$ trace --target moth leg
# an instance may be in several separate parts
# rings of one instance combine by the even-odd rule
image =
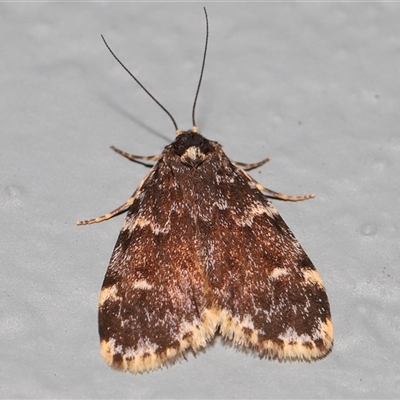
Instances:
[[[93,219],[77,221],[77,225],[86,225],[95,223],[99,223],[109,219],[123,212],[127,211],[134,202],[144,183],[148,176],[151,174],[151,170],[148,175],[144,178],[132,196],[122,205],[116,209],[102,216]],[[141,157],[139,156],[134,156],[112,147],[114,150],[130,159],[130,157]],[[160,158],[160,156],[152,156],[153,158],[157,157]]]
[[[133,155],[120,150],[112,145],[109,147],[114,150],[114,151],[132,161],[138,161],[136,160],[145,161],[153,161],[155,162],[159,160],[161,156],[162,155],[143,156]]]
[[[133,203],[135,199],[136,195],[136,192],[132,197],[128,199],[129,200],[116,209],[112,211],[111,212],[99,217],[87,220],[85,220],[77,221],[77,225],[86,225],[95,223],[99,223],[109,219],[127,210]]]
[[[234,161],[233,162],[233,163],[247,171],[250,170],[257,168],[265,164],[270,161],[270,158],[267,157],[259,162],[253,163],[245,163]]]
[[[259,183],[243,170],[242,171],[242,172],[250,181],[254,183],[258,190],[265,192],[271,195],[275,198],[286,201],[290,201],[294,202],[306,200],[316,197],[315,196],[314,194],[309,194],[301,196],[292,196],[276,192],[264,187],[264,186]]]
[[[299,201],[307,200],[315,197],[315,194],[310,194],[299,196],[292,196],[276,192],[264,187],[260,184],[256,183],[257,188],[261,191],[263,191],[270,194],[274,197],[281,200],[288,201],[296,202]]]

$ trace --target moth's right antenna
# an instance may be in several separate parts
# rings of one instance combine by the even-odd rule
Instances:
[[[198,97],[200,88],[201,86],[203,76],[205,64],[208,45],[209,31],[208,17],[207,12],[205,7],[204,6],[204,10],[206,22],[206,38],[204,51],[203,55],[203,59],[200,76],[195,96],[192,112],[192,120],[194,129],[196,127],[195,118],[195,111]]]
[[[163,109],[170,118],[174,125],[176,132],[180,132],[178,128],[177,124],[175,120],[172,116],[170,112],[153,96],[144,86],[129,70],[119,59],[110,48],[103,35],[101,35],[103,41],[108,49],[112,55],[116,60],[137,83],[159,106]]]

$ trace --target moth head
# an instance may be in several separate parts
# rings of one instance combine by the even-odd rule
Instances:
[[[212,149],[212,147],[209,140],[208,140],[197,132],[195,128],[188,131],[179,132],[178,136],[172,144],[173,149],[178,156],[179,156],[182,163],[191,167],[195,168],[199,166],[206,159],[207,155]]]

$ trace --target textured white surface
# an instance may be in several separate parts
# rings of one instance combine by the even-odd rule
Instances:
[[[274,202],[322,275],[331,303],[335,333],[334,350],[327,358],[313,364],[264,361],[216,341],[204,352],[170,368],[139,376],[114,372],[100,358],[97,330],[97,302],[101,284],[123,217],[99,225],[75,227],[76,220],[98,216],[125,202],[147,171],[107,149],[110,144],[135,154],[156,154],[175,137],[172,124],[111,57],[99,38],[102,32],[118,55],[174,115],[182,129],[191,128],[190,113],[201,60],[204,38],[203,3],[4,3],[0,5],[0,104],[1,110],[0,161],[1,258],[0,281],[0,398],[395,398],[400,396],[400,283],[399,260],[400,51],[399,4],[387,3],[206,3],[210,19],[209,57],[197,112],[197,124],[204,135],[223,144],[228,155],[239,161],[257,161],[268,155],[273,161],[251,175],[269,188],[290,194],[316,193],[316,199],[296,204]]]

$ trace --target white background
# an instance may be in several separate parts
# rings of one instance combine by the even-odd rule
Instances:
[[[400,153],[400,4],[388,3],[199,3],[0,3],[0,105],[1,109],[0,160],[1,259],[0,280],[0,397],[16,398],[394,398],[400,395],[399,157]],[[268,188],[290,194],[316,193],[316,199],[300,203],[274,202],[320,272],[330,297],[335,333],[334,351],[325,359],[314,363],[282,363],[266,360],[230,347],[217,338],[205,351],[157,372],[137,376],[113,371],[100,358],[97,329],[97,298],[124,215],[99,225],[76,227],[76,220],[99,216],[119,206],[130,196],[147,171],[109,150],[110,143],[130,153],[148,155],[158,153],[174,138],[174,128],[166,115],[154,104],[112,58],[99,37],[104,33],[111,47],[176,118],[181,129],[191,128],[190,114],[204,46],[204,4],[210,16],[209,56],[197,111],[197,124],[206,137],[221,142],[232,159],[251,163],[270,155],[273,161],[251,174]]]

